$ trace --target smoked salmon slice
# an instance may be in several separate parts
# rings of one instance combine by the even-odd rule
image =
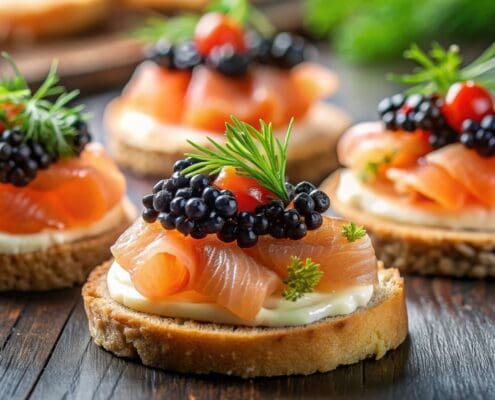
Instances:
[[[282,288],[282,280],[287,276],[287,267],[290,263],[290,256],[311,257],[314,262],[320,263],[320,267],[324,274],[317,289],[328,291],[351,286],[376,284],[377,280],[377,260],[370,240],[367,236],[354,242],[349,242],[342,234],[342,228],[346,221],[325,217],[325,222],[319,230],[311,232],[302,240],[296,241],[270,239],[266,237],[261,238],[258,245],[249,249],[242,249],[233,244],[226,244],[213,237],[197,240],[186,237],[176,231],[165,231],[158,223],[148,224],[140,219],[125,232],[112,248],[112,252],[118,264],[129,271],[134,286],[142,295],[152,300],[160,300],[171,299],[183,292],[191,291],[207,297],[213,302],[229,310],[241,318],[249,320],[254,318],[268,297]]]
[[[26,234],[39,232],[45,229],[65,229],[85,226],[100,219],[121,200],[125,190],[125,180],[111,159],[106,154],[102,146],[96,143],[88,144],[80,157],[62,159],[45,170],[39,172],[35,180],[26,187],[19,188],[6,184],[0,184],[0,231],[15,234]]]
[[[139,66],[130,82],[126,87],[123,94],[125,99],[125,104],[136,110],[150,115],[163,122],[172,123],[178,123],[181,121],[184,104],[184,100],[191,77],[191,72],[187,71],[172,71],[162,68],[150,61]]]
[[[400,193],[419,194],[439,204],[443,207],[449,210],[460,210],[467,202],[469,198],[469,194],[460,183],[454,179],[442,168],[433,164],[423,163],[406,169],[394,168],[389,169],[386,174],[388,179],[394,182],[396,190]]]
[[[431,149],[426,134],[419,130],[413,133],[398,131],[388,131],[383,128],[383,124],[379,122],[369,122],[357,124],[345,132],[338,144],[337,150],[340,162],[347,167],[358,170],[363,168],[369,163],[383,163],[383,159],[390,159],[386,166],[409,166],[414,164],[418,158],[428,153]]]
[[[458,143],[447,146],[431,153],[426,156],[428,162],[441,168],[446,171],[449,176],[455,180],[482,204],[491,207],[495,206],[495,157],[483,157],[477,154],[474,150],[470,150]]]
[[[167,70],[151,63],[144,63],[138,69],[124,91],[122,98],[124,106],[153,116],[162,123],[181,124],[207,131],[222,133],[225,128],[225,123],[232,115],[256,127],[260,119],[272,122],[275,127],[287,124],[291,117],[301,119],[312,103],[333,93],[337,86],[337,77],[322,66],[310,63],[302,63],[289,71],[263,66],[252,69],[245,77],[239,78],[227,77],[205,66],[197,66],[193,72],[175,71]]]
[[[275,273],[260,265],[234,245],[229,245],[213,239],[196,240],[186,237],[175,231],[166,231],[157,224],[147,224],[139,219],[133,226],[126,231],[111,249],[116,261],[129,272],[135,288],[144,296],[152,300],[162,300],[185,290],[192,290],[209,298],[244,319],[252,319],[259,311],[265,299],[281,285],[281,280]]]
[[[287,274],[287,267],[290,263],[290,256],[296,256],[303,260],[309,257],[316,263],[320,263],[320,269],[325,273],[316,289],[327,291],[358,285],[368,285],[377,283],[377,262],[373,246],[370,239],[367,235],[361,239],[350,243],[342,234],[343,225],[347,224],[345,220],[323,216],[325,223],[317,230],[311,231],[301,240],[296,241],[275,239],[267,236],[260,237],[258,243],[255,247],[245,250],[262,264],[272,269],[284,279]]]

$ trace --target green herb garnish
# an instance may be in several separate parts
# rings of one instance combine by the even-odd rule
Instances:
[[[366,163],[364,167],[359,173],[359,177],[364,183],[375,177],[378,173],[381,167],[382,166],[387,165],[391,163],[396,153],[396,151],[390,153],[385,155],[381,160],[377,161],[370,161]]]
[[[350,242],[354,242],[362,238],[366,235],[366,231],[363,226],[358,226],[352,221],[349,222],[343,226],[342,231],[342,235]]]
[[[324,273],[320,269],[320,265],[313,262],[310,258],[306,258],[304,263],[299,257],[291,257],[291,262],[288,267],[288,276],[283,282],[289,287],[282,292],[283,296],[288,300],[295,301],[302,297],[304,294],[313,292],[315,287],[318,285]]]
[[[212,149],[201,146],[189,140],[188,141],[199,153],[187,153],[186,156],[195,158],[200,161],[187,168],[182,172],[187,176],[202,173],[213,175],[218,173],[226,166],[234,167],[239,175],[256,179],[259,184],[287,203],[289,202],[289,195],[286,188],[286,167],[288,146],[293,126],[293,118],[290,122],[283,143],[274,137],[272,125],[260,120],[260,131],[252,126],[232,116],[232,123],[226,123],[225,143],[221,144],[210,137],[206,138],[213,145]]]
[[[68,92],[63,87],[58,85],[57,66],[56,62],[53,63],[45,80],[36,92],[32,93],[26,81],[13,60],[7,53],[3,52],[2,56],[11,66],[14,72],[14,77],[4,76],[0,79],[0,120],[7,129],[17,128],[25,134],[26,140],[32,140],[43,145],[49,153],[63,157],[75,155],[72,143],[77,134],[75,123],[86,119],[86,115],[82,115],[83,106],[70,107],[66,105],[78,96],[79,91],[75,90]],[[10,116],[8,110],[15,110],[14,114]],[[54,98],[53,102],[48,98]]]
[[[144,25],[134,30],[132,35],[145,42],[150,43],[155,43],[161,39],[166,40],[173,44],[182,42],[192,40],[195,28],[200,18],[200,14],[193,14],[189,13],[172,17],[156,17],[146,20]],[[207,11],[218,12],[227,15],[244,26],[248,25],[252,27],[264,36],[271,36],[275,33],[275,29],[265,14],[255,7],[247,0],[215,0],[210,2]]]
[[[462,60],[458,46],[453,45],[446,49],[435,43],[429,53],[424,52],[418,46],[414,44],[404,54],[405,58],[415,61],[420,65],[412,74],[396,75],[389,75],[389,79],[402,83],[413,85],[407,92],[408,94],[417,93],[428,95],[437,93],[441,95],[445,95],[451,85],[457,82],[470,80],[474,80],[490,90],[495,90],[495,42],[481,55],[470,64],[461,69]]]
[[[186,14],[168,18],[166,17],[154,17],[147,20],[143,26],[136,29],[133,33],[134,36],[143,41],[149,43],[155,43],[162,39],[166,40],[173,44],[184,42],[192,39],[196,25],[199,20],[199,15],[193,14]]]

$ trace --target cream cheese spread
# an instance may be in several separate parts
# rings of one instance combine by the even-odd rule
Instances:
[[[57,244],[62,244],[72,242],[82,238],[96,236],[109,230],[121,223],[126,218],[134,218],[135,214],[135,209],[128,199],[124,198],[121,202],[112,209],[102,218],[98,221],[88,226],[78,228],[63,230],[46,230],[38,233],[30,234],[13,234],[0,232],[0,253],[7,254],[16,254],[42,250]]]
[[[337,197],[339,201],[357,208],[381,218],[403,223],[452,229],[495,231],[495,211],[479,206],[466,207],[461,211],[456,211],[438,210],[419,207],[409,204],[405,201],[399,201],[385,196],[381,196],[361,182],[357,176],[350,170],[344,170],[340,176],[340,182],[337,191]]]
[[[114,262],[109,270],[107,277],[107,284],[110,295],[117,302],[133,310],[166,317],[197,320],[207,322],[238,325],[279,327],[284,326],[295,326],[309,324],[328,317],[350,314],[360,307],[365,307],[369,302],[373,294],[373,285],[359,286],[328,293],[313,293],[307,294],[295,302],[287,300],[281,297],[271,297],[266,300],[261,309],[254,319],[247,321],[238,317],[226,309],[213,303],[189,303],[181,301],[152,301],[142,296],[135,288],[131,281],[129,273],[118,264]]]

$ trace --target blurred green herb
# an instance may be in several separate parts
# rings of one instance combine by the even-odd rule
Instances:
[[[397,151],[394,151],[385,155],[381,160],[377,161],[373,161],[367,162],[363,169],[359,172],[359,178],[364,182],[366,182],[373,178],[377,175],[379,171],[381,166],[385,165],[390,164]]]
[[[201,16],[200,14],[183,14],[172,17],[156,17],[148,19],[143,25],[132,32],[133,36],[147,43],[155,43],[162,38],[172,43],[177,43],[187,41],[193,38],[195,27]],[[247,0],[212,0],[206,10],[213,12],[218,12],[227,15],[241,24],[245,26],[251,26],[263,36],[271,36],[275,33],[275,29],[265,14],[255,7]]]
[[[193,36],[195,27],[199,19],[199,15],[191,14],[185,14],[173,17],[156,17],[148,19],[143,26],[136,29],[132,34],[137,38],[148,43],[154,43],[161,39],[165,39],[172,43],[177,43],[191,40]]]
[[[389,60],[396,58],[413,42],[424,44],[436,40],[447,42],[460,41],[488,42],[495,36],[495,9],[493,0],[392,0],[352,0],[340,1],[318,0],[305,0],[305,24],[317,37],[330,37],[336,50],[348,60],[356,62],[372,62]]]
[[[409,59],[417,63],[421,66],[416,68],[413,73],[401,75],[389,74],[389,79],[398,82],[413,85],[408,91],[408,93],[418,93],[429,95],[436,93],[444,95],[452,84],[459,81],[475,80],[482,84],[489,89],[495,90],[495,42],[479,56],[479,57],[466,67],[461,68],[462,60],[458,46],[452,45],[447,50],[438,44],[434,44],[428,54],[414,44],[404,54],[405,58]]]

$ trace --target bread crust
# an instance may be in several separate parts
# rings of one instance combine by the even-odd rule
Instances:
[[[199,373],[218,373],[245,377],[288,375],[330,371],[342,365],[355,363],[371,355],[381,358],[388,350],[397,348],[407,336],[407,316],[402,279],[397,270],[389,269],[379,271],[380,283],[368,307],[357,311],[347,316],[328,318],[306,326],[276,328],[231,326],[155,316],[131,310],[114,301],[109,294],[105,278],[111,262],[107,262],[93,271],[83,289],[84,306],[89,320],[89,328],[96,344],[121,357],[138,359],[145,365],[173,371]]]
[[[408,273],[418,273],[424,275],[439,275],[461,277],[465,276],[474,278],[495,277],[495,234],[491,232],[456,230],[412,225],[386,220],[378,217],[339,201],[336,194],[341,172],[337,171],[322,183],[321,189],[329,195],[332,201],[332,208],[336,213],[365,226],[371,238],[378,258],[384,262],[386,267],[392,267]]]
[[[319,112],[307,120],[310,128],[298,135],[296,126],[296,132],[292,137],[287,163],[287,172],[291,181],[309,180],[319,182],[338,166],[336,151],[336,144],[340,136],[350,125],[351,119],[344,111],[329,103],[318,103]],[[184,153],[192,149],[186,142],[181,146],[175,146],[158,151],[138,147],[125,140],[127,131],[120,126],[119,119],[124,110],[118,98],[117,99],[108,105],[105,114],[105,124],[111,151],[119,165],[139,175],[158,177],[167,176],[171,174],[174,162],[184,157]],[[128,129],[136,129],[135,125]]]
[[[57,244],[43,250],[14,254],[0,254],[0,291],[18,290],[23,291],[36,291],[70,287],[84,282],[92,269],[111,257],[110,248],[123,231],[127,228],[132,221],[132,216],[125,214],[118,224],[110,229],[98,235],[63,244]]]
[[[23,41],[28,42],[34,39],[51,36],[61,36],[78,32],[90,27],[104,19],[109,13],[111,5],[111,1],[107,0],[66,0],[64,1],[56,1],[44,3],[36,6],[30,5],[23,6],[23,2],[12,4],[4,4],[0,1],[0,40],[10,40],[14,42]]]

